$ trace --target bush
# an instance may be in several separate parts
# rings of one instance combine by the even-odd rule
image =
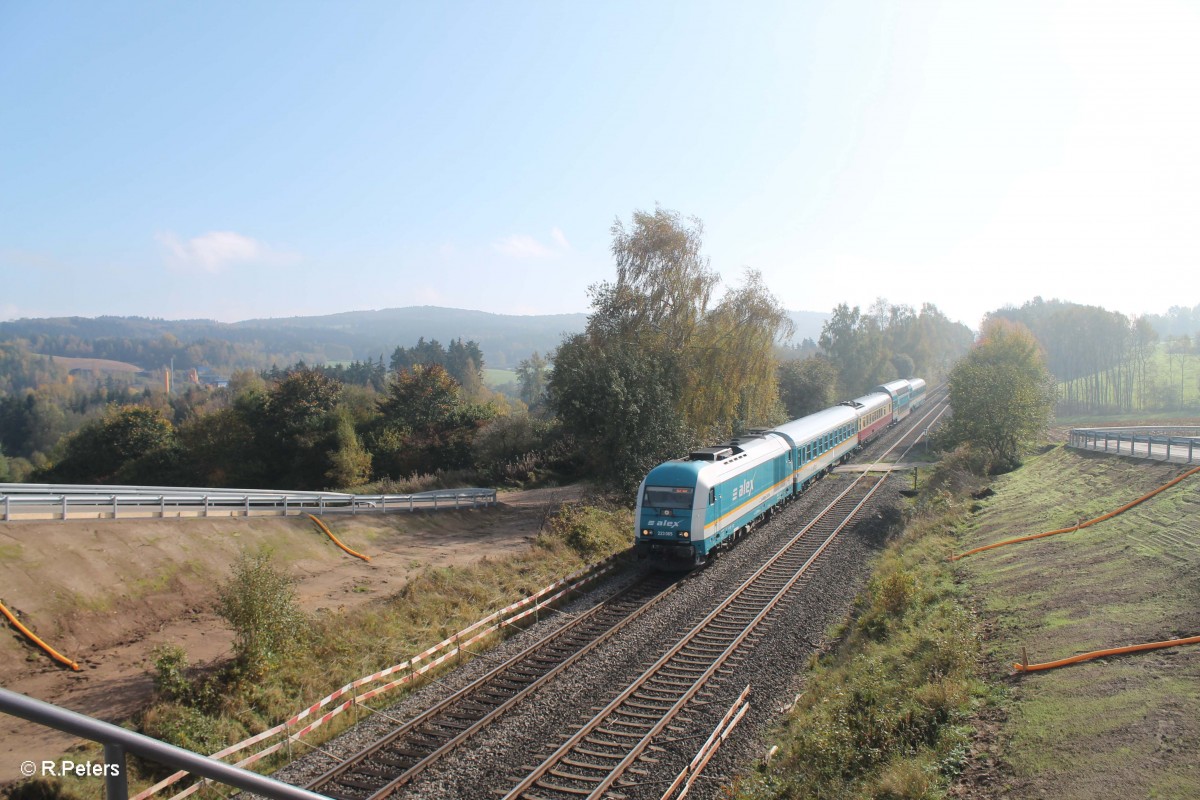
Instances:
[[[632,537],[632,522],[627,511],[574,504],[563,505],[550,522],[550,535],[560,539],[581,556],[587,559],[610,554],[630,545]]]
[[[198,753],[209,754],[221,750],[230,742],[236,742],[246,737],[247,730],[229,717],[213,717],[193,708],[173,703],[160,703],[149,709],[143,717],[141,726],[143,733],[166,742]]]
[[[165,644],[156,648],[152,653],[155,667],[154,682],[155,687],[161,697],[171,701],[189,702],[192,694],[192,686],[187,674],[189,662],[186,652],[183,648],[172,644]]]
[[[235,633],[234,648],[238,664],[250,678],[259,675],[296,647],[303,639],[306,632],[306,620],[298,605],[291,579],[281,573],[271,564],[268,554],[249,555],[243,552],[236,561],[231,579],[218,590],[218,613],[230,624]]]

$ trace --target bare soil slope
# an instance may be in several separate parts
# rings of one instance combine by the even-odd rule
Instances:
[[[81,673],[61,668],[5,625],[0,641],[0,683],[6,688],[111,721],[128,720],[150,700],[153,649],[166,642],[183,646],[194,663],[228,657],[233,636],[213,610],[217,589],[240,552],[269,550],[294,576],[300,601],[305,610],[352,608],[398,591],[413,572],[523,550],[537,533],[550,507],[579,496],[578,489],[570,487],[501,495],[501,506],[486,510],[325,518],[332,531],[351,548],[373,557],[369,563],[344,554],[306,517],[0,523],[0,600],[47,642],[82,666]],[[72,738],[0,714],[0,784],[16,778],[21,761],[54,758],[72,743]]]

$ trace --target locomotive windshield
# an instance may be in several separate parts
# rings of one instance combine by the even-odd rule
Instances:
[[[694,489],[690,487],[646,486],[644,493],[642,507],[657,508],[691,508],[693,503]]]

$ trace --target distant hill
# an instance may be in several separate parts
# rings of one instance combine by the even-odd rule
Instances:
[[[239,330],[295,336],[308,340],[344,344],[353,349],[352,359],[376,358],[381,354],[387,359],[396,346],[413,346],[422,336],[427,340],[436,339],[444,344],[458,338],[479,342],[487,366],[503,369],[512,368],[535,351],[545,354],[555,349],[565,335],[583,330],[586,324],[586,314],[526,315],[506,315],[479,311],[426,306],[368,311],[358,311],[319,316],[248,320],[232,324]]]
[[[412,346],[422,337],[446,343],[457,338],[479,342],[487,368],[510,369],[534,352],[552,353],[565,336],[585,329],[587,314],[511,315],[429,306],[411,307],[299,317],[254,319],[229,324],[208,320],[169,320],[138,317],[63,317],[0,322],[0,341],[25,338],[35,352],[67,357],[103,358],[134,363],[144,369],[157,369],[173,357],[177,368],[208,366],[221,370],[283,366],[302,360],[311,364],[384,358],[386,363],[396,346]],[[800,311],[788,313],[795,325],[794,342],[817,338],[828,314]]]
[[[584,314],[524,316],[425,306],[316,316],[249,320],[227,324],[210,320],[169,320],[138,317],[74,317],[31,319],[0,322],[0,341],[26,339],[35,351],[57,356],[107,358],[135,363],[147,370],[161,366],[166,358],[176,356],[176,366],[199,366],[188,359],[188,348],[193,346],[194,359],[220,369],[257,368],[294,363],[301,360],[311,363],[389,358],[396,346],[412,346],[422,337],[447,343],[457,338],[478,341],[488,367],[511,368],[535,351],[552,352],[564,335],[582,330],[587,322]],[[219,348],[213,343],[229,343],[233,347]]]

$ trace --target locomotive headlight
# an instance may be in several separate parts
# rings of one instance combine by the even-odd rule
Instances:
[[[668,517],[672,516],[672,513],[670,509],[665,509],[661,510],[661,515],[664,516]]]
[[[685,530],[679,532],[679,536],[682,538],[690,538],[690,532]]]
[[[642,536],[647,537],[651,536],[651,531],[647,529],[643,529],[641,532]]]

